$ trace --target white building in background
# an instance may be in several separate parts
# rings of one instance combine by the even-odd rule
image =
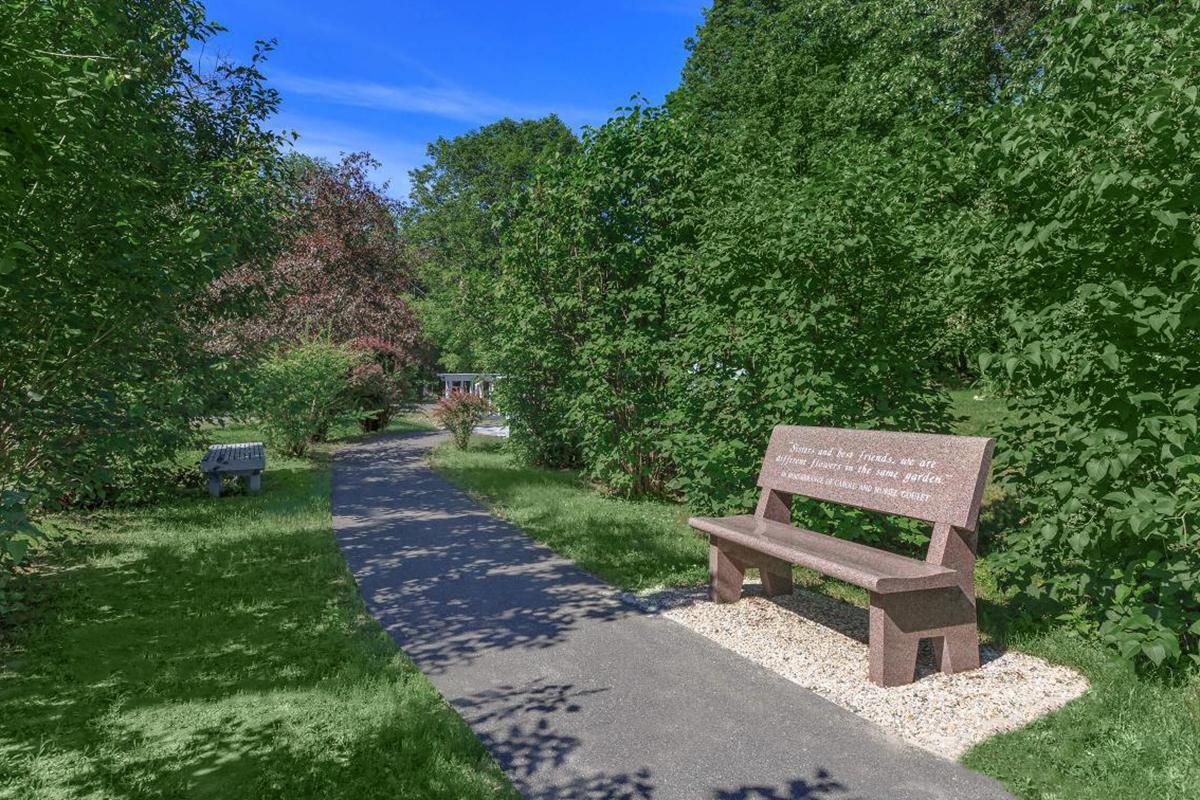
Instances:
[[[501,376],[494,373],[439,373],[438,376],[442,382],[441,396],[445,397],[456,391],[467,392],[479,395],[483,397],[490,397],[493,385]]]

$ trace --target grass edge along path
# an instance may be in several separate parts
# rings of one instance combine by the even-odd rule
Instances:
[[[270,452],[260,494],[208,498],[200,484],[157,506],[48,520],[82,529],[84,543],[52,560],[36,578],[43,601],[0,646],[0,799],[23,800],[58,798],[445,798],[516,798],[516,793],[471,731],[367,613],[333,538],[330,511],[330,449],[327,445],[305,460]],[[213,442],[260,439],[254,429],[233,427],[211,431]]]
[[[1082,671],[1094,687],[1080,699],[1022,729],[991,738],[963,755],[963,764],[1000,779],[1017,797],[1041,800],[1090,800],[1096,797],[1140,796],[1160,800],[1195,800],[1200,782],[1200,677],[1195,672],[1168,676],[1139,676],[1127,665],[1111,660],[1108,650],[1059,626],[1024,631],[1010,627],[1005,602],[983,560],[978,583],[981,602],[991,612],[983,634],[1005,645]],[[660,501],[629,501],[607,496],[574,473],[525,467],[512,462],[499,440],[475,436],[471,450],[462,453],[447,442],[431,451],[430,463],[444,478],[473,496],[491,510],[589,572],[625,590],[641,591],[661,586],[703,584],[707,579],[707,547],[686,525],[687,512],[682,506]],[[862,606],[867,598],[852,587],[798,570],[798,584]],[[970,395],[956,397],[956,407],[970,407]],[[980,401],[993,414],[994,401]]]

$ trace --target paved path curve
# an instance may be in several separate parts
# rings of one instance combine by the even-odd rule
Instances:
[[[666,619],[646,614],[620,601],[609,588],[482,509],[426,467],[424,455],[440,434],[388,436],[340,450],[333,470],[333,521],[336,537],[373,615],[457,709],[525,796],[545,800],[619,798],[623,800],[926,800],[971,800],[1009,797],[995,781],[902,743],[866,721]]]

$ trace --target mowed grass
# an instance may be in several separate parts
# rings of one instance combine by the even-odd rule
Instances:
[[[260,495],[233,494],[213,501],[198,487],[156,507],[52,520],[53,525],[82,528],[84,544],[44,565],[35,580],[44,603],[0,644],[0,799],[23,800],[58,798],[446,798],[516,798],[515,792],[461,719],[366,614],[331,533],[328,454],[320,449],[312,459],[292,459],[270,452]],[[212,431],[214,442],[262,439],[256,430],[236,427]]]
[[[502,439],[474,436],[471,449],[462,452],[448,443],[435,449],[430,456],[434,467],[454,484],[473,493],[494,512],[516,524],[529,535],[576,562],[583,569],[615,585],[634,591],[666,586],[702,583],[707,579],[707,544],[698,537],[687,534],[686,511],[680,506],[660,502],[622,500],[591,489],[576,473],[525,467],[515,463],[502,449]]]
[[[987,493],[981,523],[985,554],[977,575],[983,638],[995,646],[1016,648],[1079,669],[1094,687],[1082,697],[1021,730],[997,736],[969,751],[962,759],[967,766],[998,778],[1018,797],[1033,800],[1089,800],[1102,797],[1141,797],[1159,800],[1195,800],[1200,797],[1200,675],[1193,671],[1166,675],[1139,675],[1127,665],[1114,661],[1106,648],[1049,621],[1021,620],[997,584],[987,549],[1001,546],[1004,530],[1018,523],[1019,513],[1011,499],[994,489]],[[467,453],[445,444],[432,452],[431,463],[444,476],[541,541],[595,575],[633,592],[659,586],[704,584],[707,579],[707,545],[686,526],[687,510],[676,504],[659,501],[630,502],[604,495],[574,473],[530,468],[513,462],[500,440],[476,437]],[[1004,410],[1003,401],[965,390],[952,392],[953,408],[960,418],[955,432],[968,435],[992,435]],[[797,584],[863,607],[868,601],[863,591],[805,570],[796,569]]]

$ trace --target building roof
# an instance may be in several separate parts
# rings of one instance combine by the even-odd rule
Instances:
[[[494,380],[500,377],[497,373],[477,372],[448,372],[446,373],[438,373],[438,377],[444,381],[481,380]]]

